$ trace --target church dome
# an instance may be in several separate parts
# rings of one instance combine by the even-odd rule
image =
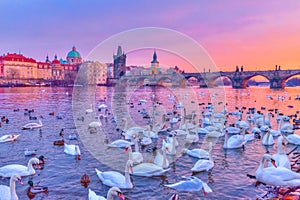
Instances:
[[[67,55],[67,58],[81,58],[80,54],[77,50],[76,52],[76,48],[74,45],[72,49]]]

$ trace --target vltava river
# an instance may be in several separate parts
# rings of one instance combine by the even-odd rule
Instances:
[[[158,103],[154,113],[156,122],[159,123],[162,113],[172,112],[174,103],[172,95],[177,103],[181,103],[186,109],[187,115],[195,111],[198,119],[202,118],[201,111],[209,103],[215,106],[215,112],[221,111],[227,103],[227,112],[233,112],[243,107],[247,108],[254,107],[266,114],[269,109],[277,109],[286,115],[294,115],[299,108],[299,101],[294,99],[300,92],[300,87],[286,88],[282,90],[274,90],[264,87],[252,87],[241,90],[236,90],[228,87],[207,89],[193,88],[181,88],[147,87],[128,89],[117,91],[113,88],[97,87],[95,91],[93,89],[78,87],[74,88],[30,87],[26,88],[0,88],[0,117],[4,116],[10,120],[7,124],[3,122],[0,131],[0,136],[13,133],[20,135],[17,141],[8,143],[0,143],[0,167],[9,164],[19,164],[26,165],[30,157],[24,157],[24,148],[37,149],[37,153],[46,157],[44,169],[38,170],[36,176],[23,178],[24,186],[17,184],[16,189],[20,200],[29,199],[26,193],[28,179],[32,179],[35,183],[40,181],[40,185],[49,186],[49,194],[37,194],[33,199],[67,199],[88,199],[88,189],[80,185],[80,178],[84,173],[88,174],[91,180],[89,187],[99,195],[106,196],[109,187],[102,184],[99,180],[94,169],[97,168],[103,171],[116,170],[124,174],[125,161],[128,157],[122,150],[116,149],[112,150],[104,146],[104,139],[111,141],[121,138],[119,129],[127,129],[133,126],[145,126],[149,119],[145,119],[141,113],[145,112],[152,113],[152,95]],[[259,195],[263,195],[267,189],[262,185],[255,187],[255,180],[247,178],[246,174],[254,174],[263,154],[267,151],[259,139],[247,143],[245,149],[223,150],[224,137],[212,140],[200,134],[200,140],[197,144],[186,145],[181,137],[178,138],[180,144],[176,156],[168,156],[171,169],[163,176],[151,178],[131,176],[134,189],[122,189],[127,199],[168,199],[175,191],[166,188],[162,185],[180,181],[182,176],[188,176],[192,175],[191,169],[198,159],[181,154],[182,147],[193,148],[206,148],[209,141],[214,143],[212,153],[215,164],[212,172],[201,172],[194,175],[210,185],[213,191],[205,196],[201,192],[179,192],[180,199],[255,199]],[[79,144],[81,151],[81,160],[76,160],[74,156],[65,154],[62,146],[54,146],[53,142],[62,138],[58,134],[63,127],[65,133],[64,137],[66,144]],[[21,130],[22,126],[30,122],[37,122],[37,120],[29,120],[29,116],[24,114],[24,109],[34,109],[32,116],[42,119],[43,126],[41,130]],[[162,133],[152,144],[142,149],[145,162],[149,162],[153,160],[151,149],[154,146],[161,147],[162,139],[166,139],[167,133]],[[107,115],[107,120],[101,119],[102,129],[94,134],[90,134],[86,124],[97,119],[94,118],[100,114]],[[98,111],[97,107],[104,102],[109,107],[106,114],[104,109]],[[277,145],[275,138],[275,145],[268,148],[271,154],[276,153]],[[79,140],[69,140],[67,135],[77,134]],[[273,129],[277,129],[276,116],[271,119]],[[0,185],[8,185],[10,180],[1,178]],[[228,124],[235,122],[236,118],[230,114]],[[295,147],[290,144],[284,146],[287,152]],[[139,105],[139,100],[146,100],[144,104]],[[92,113],[85,113],[91,107],[92,103]],[[183,113],[181,108],[177,108],[178,113]],[[172,128],[177,129],[180,122]],[[58,115],[64,116],[57,120]],[[49,114],[54,112],[54,116]]]

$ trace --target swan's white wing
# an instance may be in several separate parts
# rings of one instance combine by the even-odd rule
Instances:
[[[10,200],[10,187],[4,185],[0,185],[0,194],[1,200],[2,200],[3,197],[3,200]]]
[[[88,197],[89,199],[87,200],[105,200],[107,199],[101,196],[96,195],[96,193],[90,189],[89,190]]]

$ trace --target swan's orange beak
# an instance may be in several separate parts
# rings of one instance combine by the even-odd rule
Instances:
[[[124,150],[124,153],[128,153],[127,152],[129,148],[127,146]]]
[[[202,190],[205,197],[207,195],[207,191],[206,193],[203,187]]]
[[[123,194],[122,193],[118,193],[118,197],[123,200],[125,200],[125,198]]]
[[[23,185],[23,183],[21,179],[18,179],[19,184]]]
[[[133,167],[130,167],[129,169],[130,173],[133,173]]]
[[[271,162],[276,169],[277,167],[275,160],[272,159]]]
[[[77,160],[81,160],[81,155],[77,155]]]

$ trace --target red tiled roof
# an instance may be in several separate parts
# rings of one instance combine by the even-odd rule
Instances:
[[[14,54],[9,53],[7,54],[3,56],[2,55],[2,59],[4,59],[6,61],[14,61],[27,62],[36,63],[36,60],[32,58],[28,58],[22,55],[23,54],[19,54],[13,53]]]

